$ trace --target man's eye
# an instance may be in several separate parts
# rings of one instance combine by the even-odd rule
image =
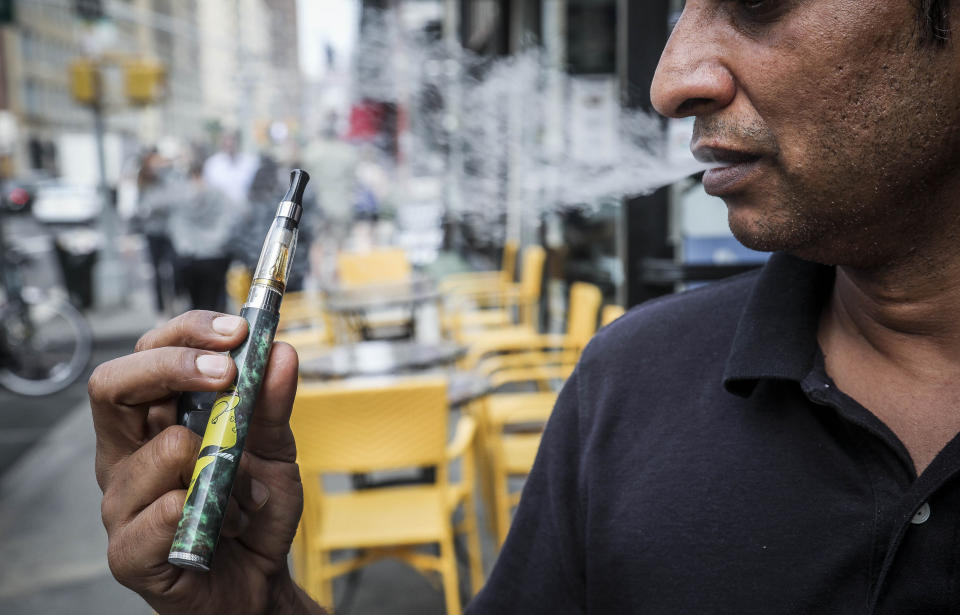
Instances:
[[[744,17],[753,21],[762,23],[773,21],[783,13],[784,13],[790,3],[786,0],[737,0],[736,4]]]

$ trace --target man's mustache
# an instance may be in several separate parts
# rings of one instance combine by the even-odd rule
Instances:
[[[691,143],[694,147],[698,145],[707,145],[762,156],[777,156],[780,150],[777,140],[762,121],[756,121],[748,123],[734,122],[720,118],[710,117],[703,118],[697,117],[695,121],[692,139]]]

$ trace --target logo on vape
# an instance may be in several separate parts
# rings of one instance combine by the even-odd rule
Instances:
[[[237,442],[237,434],[235,410],[241,399],[234,386],[224,391],[214,402],[201,445],[201,452],[188,488],[187,499],[192,495],[197,480],[202,470],[212,463],[218,457],[224,457],[233,462],[233,455],[224,451],[235,446]]]

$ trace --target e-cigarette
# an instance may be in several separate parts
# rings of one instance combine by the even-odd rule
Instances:
[[[279,205],[276,216],[265,239],[246,302],[239,314],[249,323],[249,333],[244,342],[231,353],[238,371],[235,383],[217,396],[210,412],[197,461],[187,492],[187,497],[167,561],[177,566],[205,571],[209,571],[242,453],[250,419],[262,382],[279,317],[279,310],[290,271],[297,240],[298,227],[302,212],[302,196],[310,175],[298,169],[291,172],[290,186]]]

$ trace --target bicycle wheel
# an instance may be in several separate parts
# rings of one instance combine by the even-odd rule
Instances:
[[[6,347],[0,369],[0,385],[16,393],[29,396],[41,396],[58,392],[72,384],[85,370],[91,357],[92,335],[89,325],[83,315],[67,302],[60,299],[41,296],[25,298],[16,305],[8,305],[0,314],[3,339]]]

